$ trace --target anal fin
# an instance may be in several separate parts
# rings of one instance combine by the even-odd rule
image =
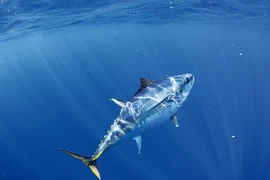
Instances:
[[[140,154],[141,150],[141,143],[142,139],[141,141],[141,136],[138,136],[133,139],[136,141],[138,149],[138,154]]]
[[[175,125],[176,127],[180,127],[179,126],[178,118],[176,114],[175,114],[170,118]]]

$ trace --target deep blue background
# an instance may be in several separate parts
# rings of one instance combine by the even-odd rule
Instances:
[[[161,127],[154,129],[143,135],[142,152],[138,156],[135,141],[129,141],[103,154],[98,161],[102,179],[120,179],[191,180],[195,179],[210,180],[247,180],[270,180],[270,174],[270,115],[269,111],[270,89],[269,79],[270,75],[270,37],[269,28],[261,24],[257,26],[242,25],[241,23],[219,24],[193,22],[160,24],[133,24],[127,23],[103,24],[92,26],[71,26],[54,31],[43,30],[37,33],[2,41],[0,47],[0,179],[52,180],[57,179],[95,179],[88,167],[58,150],[59,146],[81,154],[91,155],[119,113],[119,107],[107,99],[112,97],[128,101],[139,87],[139,77],[146,77],[156,80],[169,76],[192,72],[196,78],[194,86],[187,100],[178,112],[180,127],[177,128],[169,121]]]

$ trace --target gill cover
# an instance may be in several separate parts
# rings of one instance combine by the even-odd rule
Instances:
[[[80,160],[91,169],[91,170],[98,180],[102,179],[101,178],[100,173],[97,166],[96,161],[96,159],[99,157],[93,157],[95,158],[90,157],[77,154],[70,151],[66,150],[60,148],[60,150],[73,157]]]

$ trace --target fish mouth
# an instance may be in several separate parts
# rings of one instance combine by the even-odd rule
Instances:
[[[189,74],[188,82],[189,81],[188,83],[191,83],[191,86],[193,86],[195,80],[195,76],[193,74]]]

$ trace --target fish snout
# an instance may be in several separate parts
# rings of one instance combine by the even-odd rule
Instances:
[[[190,83],[190,82],[195,80],[195,78],[193,74],[186,74],[185,81],[186,83]]]

